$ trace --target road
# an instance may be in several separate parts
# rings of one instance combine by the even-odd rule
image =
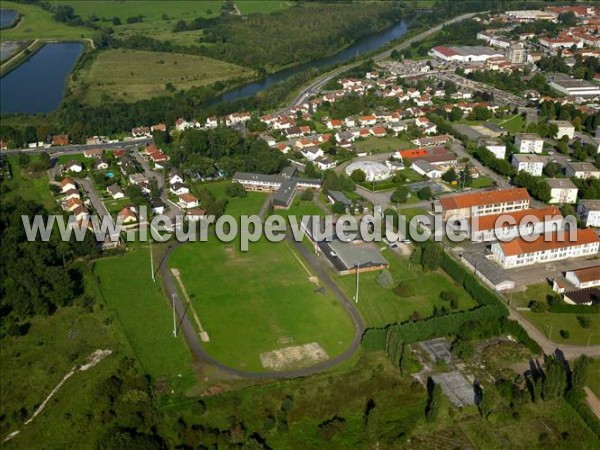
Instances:
[[[87,150],[102,148],[107,150],[124,148],[130,146],[143,146],[154,142],[153,138],[145,138],[128,141],[124,141],[112,143],[94,144],[81,144],[53,147],[12,149],[2,150],[0,155],[11,155],[23,153],[33,154],[48,153],[53,156],[57,156],[65,154],[76,154],[81,153]]]
[[[498,187],[503,188],[507,188],[511,187],[508,179],[498,174],[490,169],[486,167],[477,160],[467,153],[464,147],[461,143],[453,142],[451,148],[452,152],[454,152],[459,160],[463,158],[469,158],[469,163],[474,167],[481,173],[491,178],[496,183]]]
[[[299,93],[287,107],[277,112],[278,115],[284,114],[288,114],[292,108],[300,105],[306,101],[311,96],[316,94],[319,90],[333,79],[352,68],[362,64],[365,60],[361,60],[338,68],[332,71],[322,75],[314,80]],[[400,44],[391,49],[378,54],[371,59],[377,62],[390,57],[391,53],[395,50],[403,50],[407,48],[413,43],[421,41],[438,32],[445,26],[453,24],[472,17],[482,12],[466,14],[456,17],[419,34],[415,36],[405,40]]]
[[[559,345],[551,341],[541,332],[517,311],[511,307],[509,309],[509,318],[518,322],[525,330],[531,339],[537,342],[545,354],[550,355],[555,354],[558,349],[563,354],[566,359],[573,359],[585,354],[590,357],[600,357],[600,345],[592,346],[587,346]]]
[[[94,186],[90,178],[81,179],[80,182],[87,194],[92,204],[98,215],[101,219],[106,216],[110,216],[109,212],[103,202],[98,195]]]

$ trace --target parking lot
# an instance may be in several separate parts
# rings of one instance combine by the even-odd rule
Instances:
[[[588,267],[599,263],[600,256],[596,256],[587,258],[578,258],[553,261],[547,264],[538,264],[505,270],[506,275],[516,283],[516,290],[525,290],[528,285],[543,283],[548,279],[560,276],[562,272]]]

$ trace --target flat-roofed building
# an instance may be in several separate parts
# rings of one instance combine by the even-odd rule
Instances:
[[[568,178],[547,178],[546,182],[550,188],[550,197],[549,204],[555,204],[574,203],[577,201],[578,189],[576,185]]]
[[[520,133],[515,136],[515,145],[520,153],[542,153],[543,149],[544,142],[542,138],[538,135],[534,133]]]
[[[500,159],[504,159],[506,155],[506,145],[502,141],[491,139],[487,139],[481,138],[478,143],[479,147],[484,147],[492,153],[493,153],[496,158]]]
[[[555,137],[557,139],[561,139],[563,136],[567,136],[569,140],[574,138],[575,127],[569,121],[559,120],[552,120],[548,123],[556,125],[558,130]]]
[[[547,80],[550,86],[564,95],[578,97],[591,97],[591,98],[600,96],[600,86],[597,85],[585,80],[571,78],[567,75],[563,74],[552,74],[547,77]]]
[[[541,176],[543,171],[544,164],[544,160],[537,155],[533,154],[513,154],[511,163],[514,168],[519,172],[523,171],[528,173],[534,176]]]
[[[600,227],[600,199],[581,199],[577,207],[577,213],[580,219],[586,227]]]
[[[430,55],[445,61],[468,62],[484,62],[491,58],[497,58],[504,57],[504,53],[502,51],[488,47],[480,46],[456,46],[454,47],[438,46],[432,48],[430,51]]]
[[[589,179],[591,178],[600,179],[600,169],[593,164],[588,162],[568,162],[566,165],[566,176],[571,177],[582,179]]]
[[[468,218],[475,216],[479,216],[503,213],[517,211],[529,208],[531,198],[525,188],[515,188],[513,189],[508,189],[489,191],[482,191],[463,194],[451,195],[440,198],[440,203],[442,207],[442,216],[443,220],[447,220],[450,216],[458,216]]]

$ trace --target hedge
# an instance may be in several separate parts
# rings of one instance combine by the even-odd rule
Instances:
[[[583,305],[571,305],[563,303],[562,304],[554,305],[549,306],[548,311],[554,313],[579,314],[600,314],[600,305],[593,305],[589,306]]]
[[[578,414],[586,424],[596,435],[600,440],[600,421],[584,402],[576,399],[571,399],[567,398],[567,402]]]

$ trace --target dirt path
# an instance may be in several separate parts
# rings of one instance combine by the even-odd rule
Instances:
[[[85,364],[81,366],[75,366],[69,371],[49,394],[35,411],[31,417],[26,421],[24,422],[24,426],[30,424],[44,409],[53,396],[57,393],[67,380],[79,371],[83,372],[88,370],[96,365],[106,357],[110,355],[113,351],[109,350],[103,350],[99,349],[92,353],[88,358]],[[19,434],[21,430],[16,430],[8,435],[2,442],[6,442]]]
[[[589,406],[592,411],[597,417],[599,420],[600,418],[600,400],[590,388],[586,386],[584,389],[587,395],[586,400]]]

